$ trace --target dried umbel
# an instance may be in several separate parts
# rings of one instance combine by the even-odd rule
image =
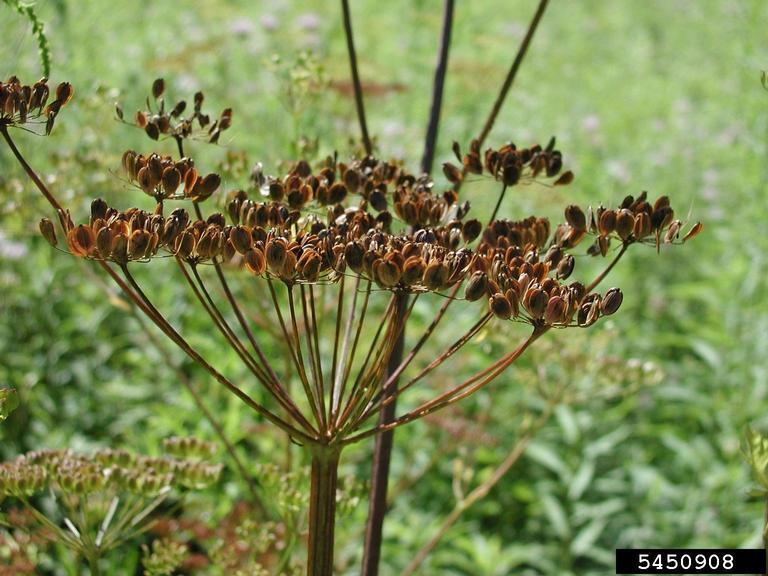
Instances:
[[[166,109],[165,94],[165,80],[159,77],[152,83],[151,96],[146,98],[146,109],[137,111],[134,118],[134,124],[139,128],[143,129],[152,140],[157,140],[162,136],[167,136],[179,140],[190,138],[206,139],[209,143],[217,143],[221,134],[231,126],[232,118],[232,108],[225,108],[216,120],[211,120],[210,115],[203,113],[202,108],[205,97],[201,91],[194,94],[191,114],[185,100],[178,100],[171,109]],[[119,119],[125,122],[122,105],[116,104],[116,113]]]
[[[10,76],[5,83],[0,81],[0,125],[7,126],[20,126],[33,123],[41,123],[45,125],[45,133],[50,134],[59,111],[69,102],[73,95],[74,91],[70,83],[64,82],[60,83],[52,94],[45,77],[32,85],[23,85],[16,76]]]
[[[212,172],[202,177],[195,168],[193,160],[185,157],[175,162],[170,156],[153,153],[146,156],[129,149],[123,155],[122,160],[123,168],[129,180],[137,185],[145,193],[158,201],[186,199],[196,202],[202,202],[211,196],[219,187],[221,183],[221,177],[217,174]]]
[[[551,179],[561,175],[554,181],[554,185],[568,185],[573,179],[573,172],[567,171],[561,174],[563,165],[561,152],[555,149],[555,140],[553,137],[543,149],[539,144],[528,148],[519,148],[512,142],[498,149],[489,148],[481,155],[480,144],[478,139],[471,141],[469,153],[462,156],[459,144],[454,142],[453,151],[464,170],[450,163],[443,164],[443,171],[448,180],[455,184],[461,183],[466,173],[478,175],[488,174],[506,186],[513,186],[522,182],[530,182],[540,178]]]
[[[260,164],[252,171],[250,186],[257,198],[240,189],[228,193],[224,213],[203,214],[200,202],[217,191],[221,180],[213,173],[201,179],[192,160],[183,154],[180,135],[164,123],[163,84],[156,82],[153,92],[160,105],[153,126],[177,139],[180,158],[127,151],[122,160],[129,179],[157,202],[154,211],[110,207],[102,199],[93,201],[89,220],[77,226],[39,179],[34,181],[54,206],[71,254],[97,262],[161,331],[223,386],[306,449],[312,460],[309,553],[309,574],[331,573],[338,461],[343,447],[421,418],[460,401],[493,381],[550,329],[585,328],[618,311],[625,297],[618,287],[599,293],[598,286],[631,244],[677,243],[682,227],[665,196],[650,204],[645,194],[628,198],[616,209],[583,210],[575,205],[566,207],[564,222],[553,228],[546,218],[532,216],[517,220],[498,217],[505,191],[540,179],[565,186],[574,176],[562,170],[562,158],[552,139],[546,147],[519,148],[512,144],[480,154],[480,141],[474,141],[465,157],[454,147],[463,167],[445,166],[451,188],[438,192],[429,176],[409,173],[400,163],[384,161],[366,153],[343,164],[335,155],[316,166],[298,159],[283,176],[267,176]],[[205,359],[158,309],[134,273],[135,263],[153,260],[174,264],[220,336],[267,394],[267,401],[257,401]],[[528,325],[524,337],[471,376],[454,376],[416,405],[388,422],[376,423],[374,417],[457,355],[488,326],[499,321]],[[491,218],[469,219],[470,203],[460,198],[458,190],[466,173],[489,176],[499,182],[499,197]],[[571,280],[578,272],[573,252],[587,235],[596,238],[590,254],[610,255],[612,239],[622,245],[603,272],[591,280]],[[441,305],[405,355],[393,362],[394,350],[417,301],[431,299]],[[452,343],[416,371],[408,369],[432,336],[444,326],[451,306],[466,306],[471,320],[446,327]],[[137,459],[159,471],[153,478],[180,477],[191,487],[207,481],[206,468]],[[242,295],[245,286],[254,288],[260,311],[248,315]],[[47,241],[57,244],[53,221],[44,219],[39,227]],[[188,203],[166,214],[165,199]],[[285,363],[267,355],[265,345],[270,338],[269,352],[283,355]],[[182,442],[170,442],[172,450],[193,450]],[[697,234],[702,226],[696,224],[682,240]],[[251,318],[259,319],[261,330],[253,329]]]

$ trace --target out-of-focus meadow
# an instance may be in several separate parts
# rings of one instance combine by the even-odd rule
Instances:
[[[520,187],[507,197],[503,212],[516,219],[538,212],[559,223],[565,204],[616,205],[626,194],[670,195],[679,218],[704,221],[705,232],[683,247],[633,249],[605,284],[624,288],[622,311],[589,331],[569,330],[544,339],[513,369],[459,408],[397,431],[393,465],[392,506],[386,523],[382,575],[399,574],[454,506],[455,499],[486,478],[511,450],[527,411],[537,409],[538,389],[568,382],[573,393],[532,441],[525,455],[487,497],[465,512],[433,551],[419,574],[609,574],[616,547],[732,547],[760,545],[762,503],[749,501],[750,476],[740,451],[745,426],[768,427],[768,311],[767,260],[768,92],[761,86],[760,71],[768,66],[768,5],[761,0],[553,1],[488,143],[545,143],[553,134],[576,181],[566,188]],[[42,0],[35,4],[53,49],[52,81],[70,80],[77,93],[48,139],[16,131],[16,140],[60,195],[85,215],[90,199],[99,195],[126,208],[138,201],[119,175],[120,157],[125,148],[151,149],[145,135],[114,120],[114,101],[121,101],[128,115],[140,108],[154,78],[164,76],[169,94],[187,98],[200,88],[215,111],[231,105],[235,119],[218,146],[193,144],[197,163],[229,164],[228,191],[256,160],[273,172],[292,157],[346,156],[358,136],[339,6],[318,0],[131,2]],[[85,449],[110,445],[156,454],[164,437],[189,434],[215,440],[167,361],[117,296],[107,297],[97,268],[54,251],[37,233],[37,221],[50,211],[3,147],[0,167],[0,385],[18,388],[22,406],[0,427],[3,458],[41,447]],[[420,159],[440,27],[441,3],[436,0],[355,0],[352,5],[370,128],[381,156],[401,158],[415,171]],[[465,144],[479,132],[536,4],[531,1],[458,2],[437,162],[450,161],[452,140]],[[170,355],[201,391],[250,467],[285,461],[285,442],[173,351]],[[210,328],[169,266],[146,273],[154,294],[203,351],[218,354],[221,365],[238,375],[237,357],[216,351]],[[342,473],[359,484],[360,503],[351,498],[339,527],[339,564],[345,575],[358,573],[371,447],[367,442],[345,456]],[[29,83],[41,75],[36,44],[26,20],[0,4],[0,77],[17,74]],[[213,525],[228,514],[244,490],[230,469],[215,488],[194,496],[189,512]],[[512,331],[489,330],[465,357],[467,373],[516,341]],[[461,189],[478,214],[487,214],[496,196],[496,184],[478,181]],[[57,565],[55,549],[38,558],[48,571]],[[138,545],[123,560],[128,565],[139,557]],[[578,266],[597,271],[585,255]],[[10,552],[0,544],[0,564]],[[174,153],[172,140],[158,146]]]

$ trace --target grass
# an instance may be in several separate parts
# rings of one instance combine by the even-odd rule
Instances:
[[[768,93],[760,86],[760,70],[768,65],[764,31],[768,8],[763,1],[589,2],[552,3],[490,141],[527,144],[554,136],[577,180],[565,189],[523,189],[506,199],[505,210],[522,217],[535,210],[560,221],[556,207],[571,202],[615,203],[641,190],[670,195],[679,215],[706,222],[705,233],[683,249],[671,251],[636,250],[609,280],[625,290],[625,306],[604,333],[542,347],[535,358],[550,358],[576,346],[575,357],[595,354],[653,362],[662,381],[624,399],[562,407],[515,470],[482,503],[467,513],[429,560],[429,574],[504,574],[521,565],[525,574],[603,574],[609,569],[617,546],[758,546],[761,506],[746,499],[749,477],[738,448],[746,424],[766,428],[768,327],[766,260],[768,237],[764,232]],[[54,138],[43,143],[30,136],[18,136],[37,166],[55,179],[83,210],[88,198],[102,194],[115,201],[125,195],[124,185],[110,174],[125,147],[149,148],[142,136],[112,121],[115,99],[134,111],[156,76],[165,76],[171,93],[187,97],[202,87],[215,110],[231,105],[236,111],[225,149],[247,149],[249,161],[262,161],[269,172],[293,154],[297,137],[317,138],[317,154],[346,153],[357,134],[338,8],[324,1],[278,2],[115,3],[39,1],[53,51],[53,80],[69,79],[77,88],[74,106],[59,118]],[[146,452],[171,433],[209,433],[133,322],[90,281],[82,282],[80,266],[33,237],[41,206],[6,153],[0,156],[1,291],[0,381],[19,387],[25,409],[2,426],[4,456],[37,446],[128,444]],[[403,157],[414,168],[420,156],[440,19],[439,2],[358,0],[353,7],[370,127],[384,156]],[[470,450],[451,447],[438,463],[428,467],[429,455],[451,438],[441,425],[424,423],[398,433],[394,480],[425,470],[396,502],[386,529],[385,574],[398,574],[426,538],[420,526],[433,525],[453,506],[452,479],[458,461],[474,469],[473,483],[503,458],[512,443],[519,414],[519,389],[530,371],[525,364],[465,407],[465,420],[488,417],[495,443]],[[437,161],[448,160],[453,139],[465,144],[480,127],[534,7],[532,2],[491,0],[458,5]],[[0,15],[2,77],[15,72],[30,80],[39,75],[35,41],[23,19],[4,7]],[[236,404],[200,381],[243,454],[274,453],[279,449]],[[294,106],[286,106],[286,79],[298,71],[289,64],[306,48],[312,48],[330,89],[309,89]],[[363,505],[342,522],[347,574],[356,573]],[[166,285],[162,297],[184,323],[196,324],[179,285]],[[463,189],[479,214],[488,212],[496,191],[482,183]],[[580,375],[553,369],[554,376],[594,379],[602,367],[585,361]],[[366,475],[368,447],[357,450],[347,470]],[[219,162],[225,151],[200,145],[193,152],[203,161]],[[505,343],[490,335],[474,353],[482,355]],[[29,253],[16,260],[7,251],[20,241]],[[231,477],[225,489],[238,492]]]

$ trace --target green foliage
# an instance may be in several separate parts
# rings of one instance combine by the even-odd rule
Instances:
[[[768,376],[764,361],[768,348],[767,240],[764,229],[768,102],[759,81],[767,6],[762,1],[674,3],[660,1],[560,3],[547,14],[491,140],[529,142],[535,135],[556,134],[577,177],[572,189],[532,190],[509,200],[509,211],[522,217],[551,206],[593,198],[609,203],[643,188],[671,195],[707,228],[685,254],[637,252],[608,281],[631,286],[604,350],[607,357],[638,360],[638,373],[650,361],[652,384],[635,375],[624,383],[634,392],[607,400],[596,396],[559,409],[519,463],[485,499],[467,512],[428,560],[424,573],[467,575],[503,573],[595,575],[609,573],[612,550],[619,546],[759,546],[763,505],[746,498],[752,482],[739,450],[743,428],[767,426]],[[227,147],[249,149],[249,159],[273,167],[291,155],[302,137],[321,155],[344,150],[349,135],[356,133],[352,102],[338,86],[349,74],[336,14],[319,0],[277,8],[241,2],[197,2],[188,12],[173,3],[149,3],[139,12],[132,4],[89,1],[37,5],[53,46],[66,48],[56,72],[78,88],[69,115],[56,125],[62,143],[53,155],[34,145],[29,160],[45,174],[67,183],[66,195],[85,211],[87,198],[125,199],[124,185],[111,174],[124,147],[146,148],[146,139],[112,121],[114,100],[125,102],[126,111],[141,108],[144,88],[161,73],[179,94],[202,87],[216,109],[232,104],[237,116]],[[170,368],[117,297],[106,297],[93,271],[50,250],[30,225],[46,211],[7,154],[0,156],[0,318],[0,381],[17,389],[21,405],[0,428],[5,459],[38,447],[129,445],[155,451],[165,436],[192,434],[215,439]],[[383,575],[400,573],[453,504],[453,461],[459,457],[478,483],[508,453],[524,410],[540,408],[530,366],[521,366],[450,418],[486,428],[491,436],[473,436],[475,450],[459,455],[453,428],[436,420],[397,431],[392,507],[386,530]],[[419,157],[440,18],[435,6],[403,0],[388,3],[355,1],[358,46],[372,132],[380,149],[397,156]],[[474,137],[531,9],[530,2],[464,2],[458,9],[437,161],[450,160],[450,143]],[[172,356],[202,392],[252,472],[255,462],[282,462],[288,448],[173,352]],[[330,85],[311,96],[298,122],[286,110],[286,86],[280,72],[264,65],[275,52],[287,63],[309,46]],[[183,512],[214,528],[245,495],[232,470],[226,469],[217,495],[197,495]],[[186,304],[185,289],[147,274],[144,280],[185,333],[202,333],[205,325]],[[340,524],[340,574],[359,573],[359,530],[367,510],[358,504]],[[509,341],[489,334],[455,370],[468,374]],[[55,575],[67,569],[66,553],[38,543],[25,546],[32,558]],[[530,362],[551,360],[549,378],[556,383],[568,374],[556,368],[566,346],[540,342]],[[20,51],[0,48],[7,70],[36,76],[22,44]],[[370,451],[363,445],[350,453],[345,475],[366,480]],[[306,497],[277,482],[267,488],[269,499],[285,509]],[[464,189],[478,212],[492,207],[492,195],[482,181]],[[236,374],[237,361],[202,337],[195,344]],[[18,18],[0,19],[3,38],[17,38]],[[201,163],[222,161],[222,150],[197,147]],[[596,370],[585,370],[576,385],[593,390]],[[598,346],[591,340],[573,353],[590,357]],[[320,23],[310,30],[299,20],[310,11]],[[446,370],[433,379],[435,387],[456,375]],[[2,540],[0,559],[8,561],[9,540]],[[22,257],[5,256],[24,245]],[[243,527],[251,532],[275,525]]]
[[[11,9],[15,10],[27,19],[31,25],[33,34],[37,41],[40,60],[43,76],[49,77],[51,70],[51,51],[47,36],[42,22],[39,18],[33,4],[26,3],[21,0],[3,0],[6,5]]]
[[[0,422],[1,422],[7,419],[11,412],[18,408],[19,402],[17,391],[13,388],[8,388],[4,389],[0,389]]]

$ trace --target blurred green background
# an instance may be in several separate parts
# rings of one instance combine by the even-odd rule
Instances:
[[[454,505],[456,491],[483,480],[511,450],[525,410],[537,408],[539,388],[566,381],[585,393],[558,409],[513,470],[451,529],[427,560],[420,574],[612,574],[615,547],[732,547],[759,546],[763,504],[747,499],[750,478],[739,449],[745,426],[768,427],[768,293],[766,289],[768,92],[760,84],[760,71],[768,66],[768,4],[761,0],[586,0],[551,4],[488,144],[546,142],[553,134],[577,180],[567,188],[527,187],[508,197],[504,210],[513,219],[539,212],[559,223],[566,203],[616,205],[626,194],[670,195],[679,218],[704,221],[705,233],[680,249],[633,249],[606,284],[624,288],[622,312],[593,329],[555,334],[491,386],[453,412],[399,430],[394,458],[392,507],[385,530],[383,575],[399,574]],[[127,148],[153,149],[142,133],[114,121],[114,101],[121,101],[128,115],[140,107],[154,77],[164,76],[171,95],[188,98],[202,88],[213,113],[232,105],[235,121],[218,148],[198,143],[191,152],[199,164],[215,165],[239,149],[272,172],[299,153],[315,159],[337,151],[345,158],[357,134],[339,6],[334,2],[283,0],[262,1],[124,2],[41,0],[34,5],[46,28],[53,53],[52,81],[71,80],[77,93],[48,140],[15,131],[16,141],[60,196],[82,217],[92,197],[103,196],[125,208],[136,202],[118,176],[120,154]],[[51,249],[37,234],[37,221],[49,210],[2,147],[0,169],[0,385],[18,388],[23,406],[0,428],[2,457],[41,447],[126,447],[150,453],[171,433],[214,437],[165,360],[118,299],[106,297],[97,270]],[[353,0],[352,7],[370,128],[381,156],[401,158],[415,171],[420,158],[441,17],[441,3],[435,0]],[[533,0],[458,2],[437,161],[450,160],[451,141],[466,143],[478,133],[535,7]],[[283,458],[284,442],[190,366],[184,366],[250,464]],[[143,274],[153,293],[202,350],[218,354],[224,369],[238,374],[237,358],[221,354],[180,280],[158,269]],[[16,74],[29,83],[41,75],[35,40],[25,19],[0,4],[0,77]],[[366,508],[362,502],[341,519],[339,565],[345,575],[357,573]],[[201,497],[200,513],[216,521],[243,493],[234,473],[228,473],[217,493]],[[468,373],[517,339],[496,330],[484,336],[463,359]],[[495,197],[496,186],[481,181],[461,190],[479,214],[486,214]],[[343,473],[366,483],[371,447],[368,443],[349,453]],[[172,141],[158,147],[174,153]],[[232,175],[225,188],[239,186]]]

